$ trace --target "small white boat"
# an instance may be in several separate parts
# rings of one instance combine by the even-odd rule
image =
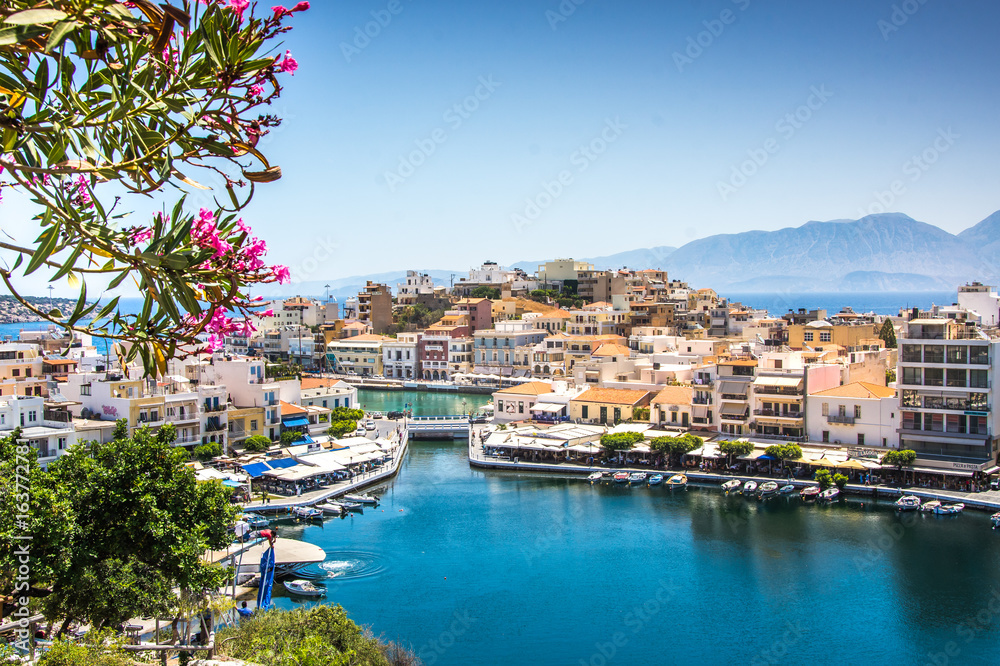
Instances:
[[[778,493],[784,495],[791,494],[795,492],[795,486],[791,484],[787,484],[779,487]]]
[[[758,491],[761,498],[769,497],[778,493],[778,486],[777,482],[772,481],[768,481],[761,484]]]
[[[921,504],[921,498],[914,496],[901,496],[894,504],[897,511],[914,511],[919,509]]]
[[[920,505],[919,510],[923,512],[934,512],[937,507],[941,506],[941,502],[937,500],[933,500],[924,503]]]
[[[380,500],[376,497],[367,495],[349,494],[344,495],[344,499],[352,502],[356,502],[365,505],[377,505]]]
[[[315,519],[322,518],[323,514],[321,510],[312,507],[296,506],[291,509],[292,514],[298,518],[305,519]]]
[[[956,503],[952,504],[941,504],[934,509],[934,513],[938,515],[956,515],[960,513],[964,510],[965,506],[963,503]]]
[[[819,500],[824,501],[832,501],[836,499],[840,494],[839,488],[835,487],[831,487],[826,490],[822,491],[819,495]]]
[[[239,519],[247,523],[252,530],[259,530],[267,528],[269,525],[269,520],[258,514],[250,512],[246,512]]]
[[[662,474],[653,474],[649,476],[648,483],[650,486],[662,484],[664,478]]]
[[[358,502],[344,500],[336,502],[331,502],[331,504],[339,505],[344,511],[359,512],[359,513],[363,512],[363,505]]]
[[[647,473],[641,472],[634,472],[628,475],[628,481],[631,483],[642,483],[646,481],[647,477]]]
[[[758,486],[757,482],[751,480],[746,482],[743,487],[743,495],[752,495],[756,490]]]
[[[591,473],[586,479],[592,483],[601,481],[603,478],[603,473],[599,471]]]
[[[314,597],[325,596],[326,590],[316,586],[306,580],[299,579],[297,580],[283,582],[283,585],[288,592],[299,596]]]
[[[816,499],[822,492],[820,486],[809,486],[800,491],[800,498],[807,500]]]
[[[341,506],[328,503],[316,505],[317,509],[321,510],[325,514],[341,515],[343,513],[343,509]]]
[[[617,472],[613,475],[613,479],[615,483],[625,483],[629,481],[629,474],[625,472]]]
[[[677,488],[685,488],[687,484],[688,480],[686,476],[682,474],[673,474],[667,481],[667,486],[672,489]]]
[[[737,479],[733,479],[723,483],[721,487],[727,493],[738,490],[742,484],[742,481]]]
[[[993,527],[993,529],[997,529],[1000,525],[1000,512],[997,512],[991,515],[991,520]]]

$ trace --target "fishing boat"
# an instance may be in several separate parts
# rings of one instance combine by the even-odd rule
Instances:
[[[617,472],[613,475],[613,479],[615,483],[625,483],[629,481],[629,474],[625,472]]]
[[[723,483],[721,487],[727,493],[738,490],[742,484],[742,481],[737,479],[733,479]]]
[[[363,513],[363,505],[360,503],[346,500],[342,500],[337,502],[330,502],[334,504],[341,506],[343,510],[353,512]]]
[[[778,484],[773,481],[769,481],[762,483],[759,487],[759,497],[764,498],[777,494],[778,490]]]
[[[779,487],[778,493],[784,495],[791,494],[795,492],[795,486],[791,484],[787,484]]]
[[[328,503],[320,504],[315,507],[320,510],[325,514],[340,515],[343,513],[343,509],[341,506]]]
[[[835,487],[831,487],[826,490],[822,491],[819,495],[819,500],[824,501],[832,501],[836,499],[840,494],[839,488]]]
[[[934,513],[938,515],[956,515],[960,513],[964,510],[965,506],[963,503],[956,503],[952,504],[940,504],[934,509]]]
[[[923,512],[927,512],[930,513],[934,512],[937,507],[941,506],[941,502],[937,500],[933,500],[924,503],[920,505],[919,510]]]
[[[648,481],[649,486],[658,485],[663,482],[664,478],[662,474],[651,474]]]
[[[344,495],[344,499],[348,501],[355,502],[365,505],[377,505],[380,500],[376,497],[368,495],[350,494]]]
[[[820,494],[822,492],[820,486],[809,486],[800,491],[800,498],[807,500],[816,499]]]
[[[677,488],[685,488],[687,484],[688,480],[686,476],[682,474],[673,474],[667,481],[667,486],[672,489]]]
[[[646,481],[647,477],[647,473],[641,472],[634,472],[628,475],[628,481],[631,483],[642,483]]]
[[[913,511],[918,510],[921,504],[921,498],[914,496],[901,496],[894,504],[897,511]]]
[[[591,483],[600,482],[603,478],[603,473],[599,471],[590,474],[587,478]]]
[[[269,520],[258,514],[249,512],[243,514],[239,520],[247,523],[252,530],[259,530],[267,528],[271,524]]]
[[[993,529],[997,529],[1000,525],[1000,512],[997,512],[991,515],[991,520],[993,527]]]
[[[295,517],[303,519],[317,519],[323,517],[323,511],[312,507],[298,506],[292,508],[291,512]]]
[[[295,595],[310,597],[318,597],[323,596],[327,593],[324,588],[317,587],[307,580],[297,579],[299,580],[287,581],[283,582],[283,585],[288,592]]]
[[[756,491],[758,486],[757,482],[751,480],[746,482],[743,487],[743,495],[752,495]]]

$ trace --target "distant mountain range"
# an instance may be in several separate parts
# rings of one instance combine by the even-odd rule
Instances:
[[[678,248],[667,246],[637,249],[610,255],[578,259],[603,270],[626,267],[635,270],[654,268],[666,269],[671,278],[681,279],[694,286],[742,292],[927,291],[956,289],[958,285],[975,279],[996,285],[1000,278],[1000,210],[957,235],[898,213],[871,215],[858,220],[812,221],[795,228],[716,235],[693,241]],[[405,278],[405,269],[397,272],[355,276],[327,281],[313,281],[287,285],[265,292],[264,296],[325,295],[327,283],[331,294],[340,300],[356,294],[368,280],[386,283],[393,287]],[[453,272],[457,279],[468,274],[464,271],[423,270],[439,284],[448,285]],[[533,273],[546,259],[519,262],[511,265]]]

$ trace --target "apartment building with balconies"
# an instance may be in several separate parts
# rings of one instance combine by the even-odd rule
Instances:
[[[714,389],[714,402],[718,407],[716,414],[717,426],[720,433],[739,435],[750,434],[751,385],[755,377],[758,363],[754,358],[728,358],[717,361],[717,378]]]
[[[70,412],[54,405],[47,405],[44,398],[35,396],[28,397],[11,395],[0,398],[0,436],[5,437],[10,435],[13,430],[20,427],[20,443],[29,445],[36,450],[38,463],[44,468],[71,447],[77,443],[77,435]]]
[[[518,363],[517,349],[535,345],[549,336],[546,331],[535,328],[530,321],[517,320],[498,321],[492,330],[478,330],[473,334],[474,358],[474,372],[507,376],[514,375],[516,369],[521,376],[528,373],[530,356],[524,353],[521,358],[525,363]]]
[[[899,406],[896,389],[866,382],[855,382],[811,393],[806,396],[806,409],[809,441],[864,447],[898,448]]]
[[[398,333],[396,337],[384,340],[382,344],[383,368],[383,373],[386,378],[412,379],[420,377],[418,353],[419,334],[414,332]]]

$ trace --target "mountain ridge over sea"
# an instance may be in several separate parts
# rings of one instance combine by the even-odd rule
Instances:
[[[626,267],[634,270],[666,269],[670,278],[683,280],[693,287],[736,290],[742,292],[924,291],[951,290],[972,279],[994,284],[1000,281],[1000,210],[956,235],[898,212],[872,215],[856,220],[809,221],[799,226],[770,231],[756,230],[730,234],[719,234],[692,241],[680,247],[660,246],[630,250],[609,255],[578,258],[604,270]],[[369,280],[395,285],[405,277],[405,270],[334,279],[297,282],[261,291],[264,296],[325,295],[325,284],[331,284],[330,294],[339,299],[355,294]],[[467,274],[462,271],[426,270],[438,284],[449,284],[453,273],[456,281]],[[515,262],[509,265],[532,272],[547,259]]]

